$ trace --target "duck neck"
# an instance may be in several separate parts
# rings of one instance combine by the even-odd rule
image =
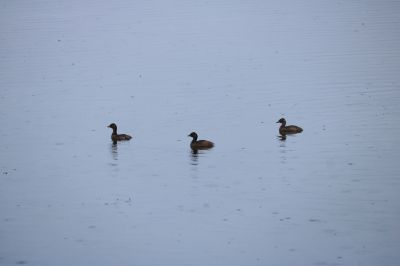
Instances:
[[[195,143],[197,140],[197,136],[192,136],[192,140],[191,143]]]
[[[281,124],[280,128],[284,128],[286,125],[286,121],[282,121],[284,122],[281,122]]]
[[[112,135],[117,135],[117,128],[115,128],[117,127],[113,128],[113,132]]]

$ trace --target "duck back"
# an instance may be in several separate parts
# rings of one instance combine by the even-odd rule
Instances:
[[[130,140],[132,137],[130,135],[124,134],[112,134],[111,137],[112,141],[117,141]]]
[[[194,149],[198,149],[196,150],[203,149],[209,149],[213,147],[214,147],[214,143],[210,141],[206,140],[197,140],[199,141],[195,141],[191,143],[191,148]]]
[[[304,130],[302,128],[294,125],[290,125],[288,126],[284,126],[279,129],[279,132],[282,134],[293,134],[300,133]]]

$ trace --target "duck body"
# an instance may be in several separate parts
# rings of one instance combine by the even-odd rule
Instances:
[[[295,134],[300,133],[304,130],[302,128],[294,125],[290,125],[286,126],[286,120],[283,118],[282,118],[275,123],[281,123],[281,125],[279,129],[279,133],[282,135],[291,134]]]
[[[117,131],[117,127],[115,123],[113,123],[108,126],[108,127],[113,129],[113,133],[111,134],[111,138],[113,142],[129,140],[132,138],[130,135],[124,134],[118,134]]]
[[[190,137],[192,137],[192,140],[190,144],[191,149],[194,150],[210,149],[210,148],[214,147],[214,143],[210,141],[206,140],[197,140],[198,138],[198,136],[196,132],[193,132],[188,135]]]

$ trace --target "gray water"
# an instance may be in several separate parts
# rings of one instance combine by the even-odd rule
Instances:
[[[398,140],[400,109],[400,1],[179,1],[35,1],[1,1],[0,6],[0,260],[0,265],[361,265],[400,265],[400,192]],[[202,139],[212,140],[217,145],[211,150],[191,154],[187,135],[195,130]],[[280,140],[276,121],[281,117],[303,128],[303,133]],[[131,141],[113,145],[110,138],[111,131],[106,125],[116,122],[120,132],[134,135]]]

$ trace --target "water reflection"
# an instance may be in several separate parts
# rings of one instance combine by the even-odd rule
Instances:
[[[280,159],[280,163],[283,164],[287,164],[289,158],[293,158],[293,152],[295,152],[292,145],[289,145],[292,144],[293,144],[294,138],[297,136],[293,134],[284,134],[280,135],[277,135],[278,143],[279,147]]]
[[[277,137],[280,141],[285,142],[286,138],[287,138],[286,135],[278,135]]]
[[[118,160],[118,146],[117,142],[112,142],[114,143],[110,144],[110,150],[113,160],[116,160],[114,161]]]
[[[285,164],[287,159],[286,152],[287,152],[286,147],[286,143],[287,135],[285,134],[281,134],[283,135],[278,135],[277,138],[279,141],[279,147],[281,148],[280,153],[280,162],[281,164]]]
[[[189,163],[193,166],[197,166],[199,163],[199,158],[203,157],[204,154],[208,152],[206,151],[210,149],[191,149],[190,154],[191,163]]]
[[[199,151],[200,150],[191,150],[190,155],[191,161],[191,165],[195,165],[194,166],[198,165]]]

